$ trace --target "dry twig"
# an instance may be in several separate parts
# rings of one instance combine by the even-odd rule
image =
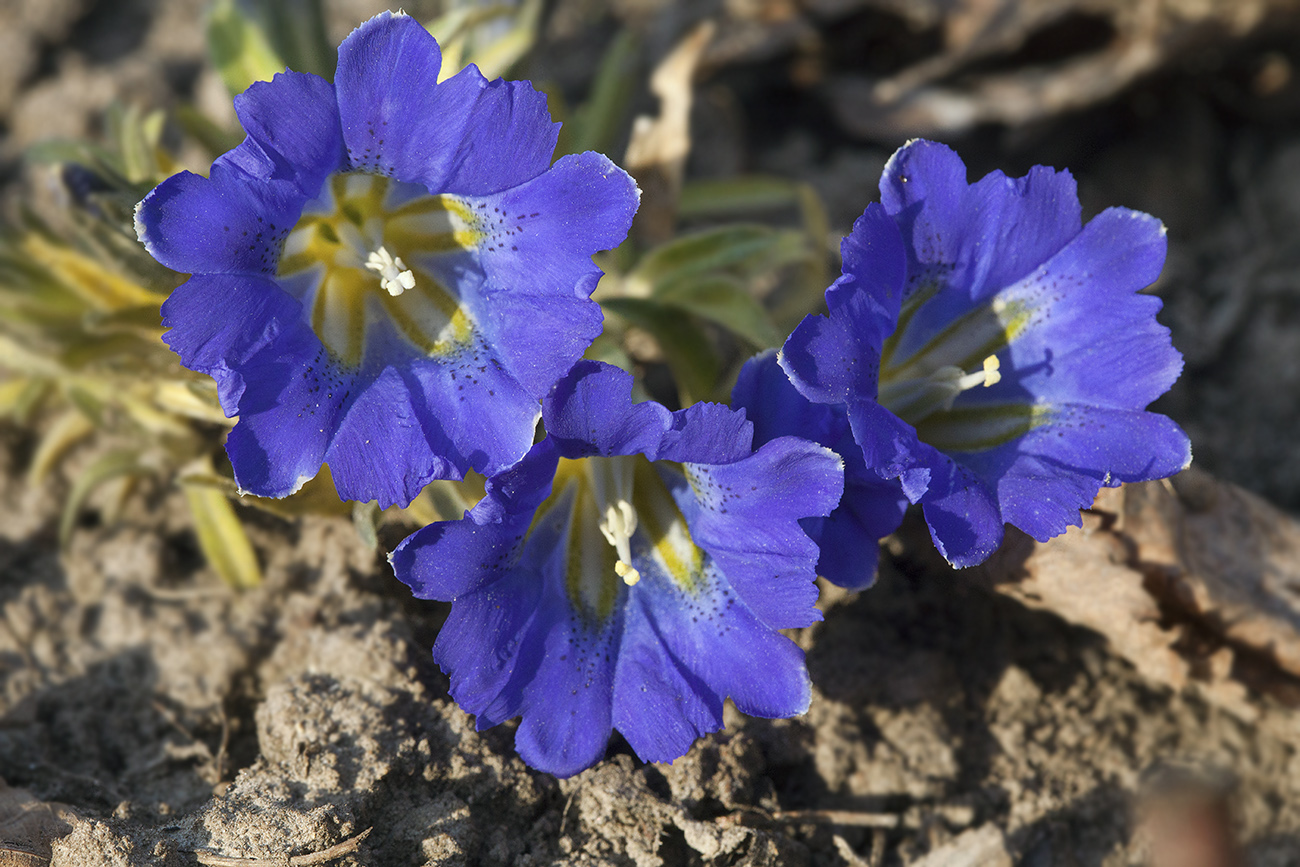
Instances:
[[[373,829],[369,828],[359,834],[327,849],[312,853],[292,856],[284,855],[268,858],[250,858],[226,856],[204,850],[196,850],[195,855],[199,862],[210,867],[307,867],[328,862],[354,852],[362,841],[370,834]]]

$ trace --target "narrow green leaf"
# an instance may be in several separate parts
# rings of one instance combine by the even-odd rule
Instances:
[[[771,322],[765,309],[740,281],[724,276],[713,276],[675,284],[671,290],[660,294],[657,298],[668,305],[678,307],[714,322],[741,337],[758,349],[777,347],[783,340],[783,336]]]
[[[238,145],[243,139],[242,129],[228,130],[218,125],[192,105],[182,104],[175,107],[175,118],[185,132],[196,140],[213,156],[224,153]]]
[[[90,494],[101,485],[114,479],[136,475],[144,475],[148,473],[139,463],[136,451],[123,449],[110,452],[102,456],[85,469],[73,484],[63,508],[59,528],[59,542],[61,547],[66,547],[79,512]]]
[[[634,364],[617,338],[607,332],[603,332],[590,344],[583,357],[589,360],[602,361],[632,373]]]
[[[632,29],[623,29],[611,42],[605,52],[592,84],[587,100],[573,112],[573,116],[565,128],[569,133],[566,152],[578,153],[590,150],[605,152],[612,151],[620,135],[624,134],[633,99],[637,91],[642,61],[640,39]]]
[[[640,298],[610,298],[601,303],[604,308],[622,317],[629,323],[642,328],[655,337],[678,386],[680,400],[683,406],[699,401],[714,398],[723,366],[707,335],[691,317],[684,317],[681,311],[654,299]]]
[[[130,183],[139,183],[153,179],[161,173],[155,155],[155,142],[150,141],[144,125],[145,120],[137,106],[124,106],[120,103],[113,103],[105,114],[111,140],[116,142],[120,169]]]
[[[336,49],[328,37],[324,9],[321,0],[245,0],[246,13],[251,14],[261,22],[271,44],[288,67],[296,71],[312,73],[333,80],[337,56]]]
[[[262,576],[255,552],[231,503],[223,491],[201,484],[181,484],[193,519],[197,539],[207,561],[225,582],[236,589],[248,589],[260,585]]]
[[[49,472],[67,453],[71,448],[94,432],[95,427],[91,420],[76,409],[68,409],[60,414],[42,436],[35,450],[28,468],[27,477],[29,484],[36,485],[43,483]]]
[[[683,218],[726,218],[743,217],[785,208],[792,208],[801,204],[801,184],[782,178],[758,175],[747,175],[729,178],[692,180],[684,184],[678,204],[678,215]]]
[[[477,65],[486,78],[491,79],[503,76],[531,50],[536,41],[542,8],[542,0],[525,0],[508,12],[513,19],[510,29],[481,45],[473,44],[465,59]]]
[[[33,352],[16,341],[4,335],[0,335],[0,368],[10,372],[56,379],[66,373],[66,369],[51,359]]]
[[[777,233],[769,227],[754,225],[739,224],[711,229],[683,236],[659,246],[645,255],[625,280],[629,284],[641,284],[649,288],[650,294],[658,294],[674,283],[707,272],[744,266],[759,258],[767,255]]]
[[[377,520],[381,511],[376,501],[368,501],[364,502],[354,501],[352,505],[352,518],[353,524],[363,544],[372,551],[378,549]]]
[[[270,80],[274,75],[285,70],[287,65],[283,57],[273,48],[263,24],[250,15],[234,0],[216,0],[209,14],[206,31],[210,56],[228,90],[232,95],[241,93],[256,81]]]
[[[351,514],[351,504],[340,499],[326,464],[315,477],[307,481],[296,493],[282,499],[264,498],[244,493],[240,498],[241,503],[281,517],[290,518],[306,515],[325,515],[343,517]]]
[[[32,412],[49,390],[50,386],[47,380],[39,378],[20,377],[0,382],[0,418],[9,418],[18,424],[25,425],[30,418]]]

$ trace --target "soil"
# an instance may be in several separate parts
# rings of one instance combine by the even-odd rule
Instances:
[[[1005,597],[919,553],[915,522],[884,548],[878,585],[857,595],[824,586],[824,621],[798,633],[816,687],[810,712],[797,720],[764,721],[729,712],[727,728],[670,765],[643,764],[616,738],[605,761],[568,781],[531,771],[513,754],[511,726],[481,732],[451,701],[428,651],[447,608],[412,598],[390,573],[382,552],[402,537],[393,526],[369,549],[346,518],[283,518],[240,508],[266,574],[262,587],[235,592],[204,565],[178,491],[146,484],[113,522],[88,515],[61,551],[56,527],[67,480],[34,490],[23,479],[35,434],[7,427],[0,437],[0,864],[174,865],[311,855],[370,831],[332,863],[377,865],[881,865],[1006,864],[1105,867],[1157,863],[1180,816],[1184,836],[1222,826],[1226,856],[1257,867],[1300,863],[1300,714],[1294,701],[1251,692],[1235,711],[1143,676],[1098,634]],[[1169,224],[1170,260],[1156,290],[1188,366],[1183,379],[1158,406],[1189,430],[1198,465],[1291,509],[1300,508],[1300,456],[1289,433],[1300,427],[1300,234],[1300,87],[1290,78],[1261,90],[1261,69],[1291,68],[1296,22],[1233,34],[1196,58],[1180,55],[1099,104],[1017,126],[981,126],[948,136],[976,176],[997,167],[1018,175],[1036,162],[1072,168],[1088,214],[1116,203],[1153,212]],[[596,3],[552,3],[535,71],[579,93],[619,19],[643,28],[649,57],[662,56],[692,20],[711,10],[724,19],[723,35],[761,33],[708,68],[699,87],[690,177],[763,170],[813,183],[841,232],[862,209],[896,140],[862,140],[835,120],[831,77],[881,64],[907,65],[942,39],[883,2]],[[0,149],[7,196],[29,189],[15,160],[20,148],[50,134],[95,136],[98,113],[114,98],[166,106],[187,98],[215,113],[230,111],[202,57],[199,1],[89,0],[0,4],[0,35],[20,48],[0,51]],[[380,7],[353,0],[329,6],[336,37]],[[6,825],[7,804],[34,804],[47,823]],[[995,60],[1004,68],[1041,62],[1023,47]],[[899,56],[862,59],[856,44]],[[73,455],[66,478],[89,458]]]

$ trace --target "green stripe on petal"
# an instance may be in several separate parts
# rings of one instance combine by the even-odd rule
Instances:
[[[358,366],[364,356],[366,336],[378,319],[386,317],[417,352],[429,356],[451,355],[473,341],[475,324],[458,297],[432,271],[429,258],[477,249],[485,236],[478,215],[468,202],[450,195],[411,194],[411,188],[379,176],[356,172],[331,175],[317,199],[305,206],[302,218],[286,238],[278,270],[282,278],[309,271],[316,275],[314,293],[305,301],[310,311],[310,325],[331,353],[347,366]]]
[[[942,451],[972,453],[995,448],[1022,437],[1033,429],[1050,423],[1056,414],[1051,406],[1017,403],[1008,404],[959,407],[931,415],[916,426],[919,438],[924,442]]]

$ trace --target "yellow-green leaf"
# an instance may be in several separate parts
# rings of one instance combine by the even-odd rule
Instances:
[[[222,491],[202,484],[183,484],[182,488],[192,515],[197,539],[207,561],[226,583],[237,589],[246,589],[258,586],[261,582],[261,572],[254,550],[230,501]]]
[[[228,90],[233,94],[243,93],[253,82],[269,80],[276,74],[284,71],[287,65],[284,59],[274,48],[262,24],[249,14],[234,0],[216,0],[210,11],[206,29],[210,56]]]

